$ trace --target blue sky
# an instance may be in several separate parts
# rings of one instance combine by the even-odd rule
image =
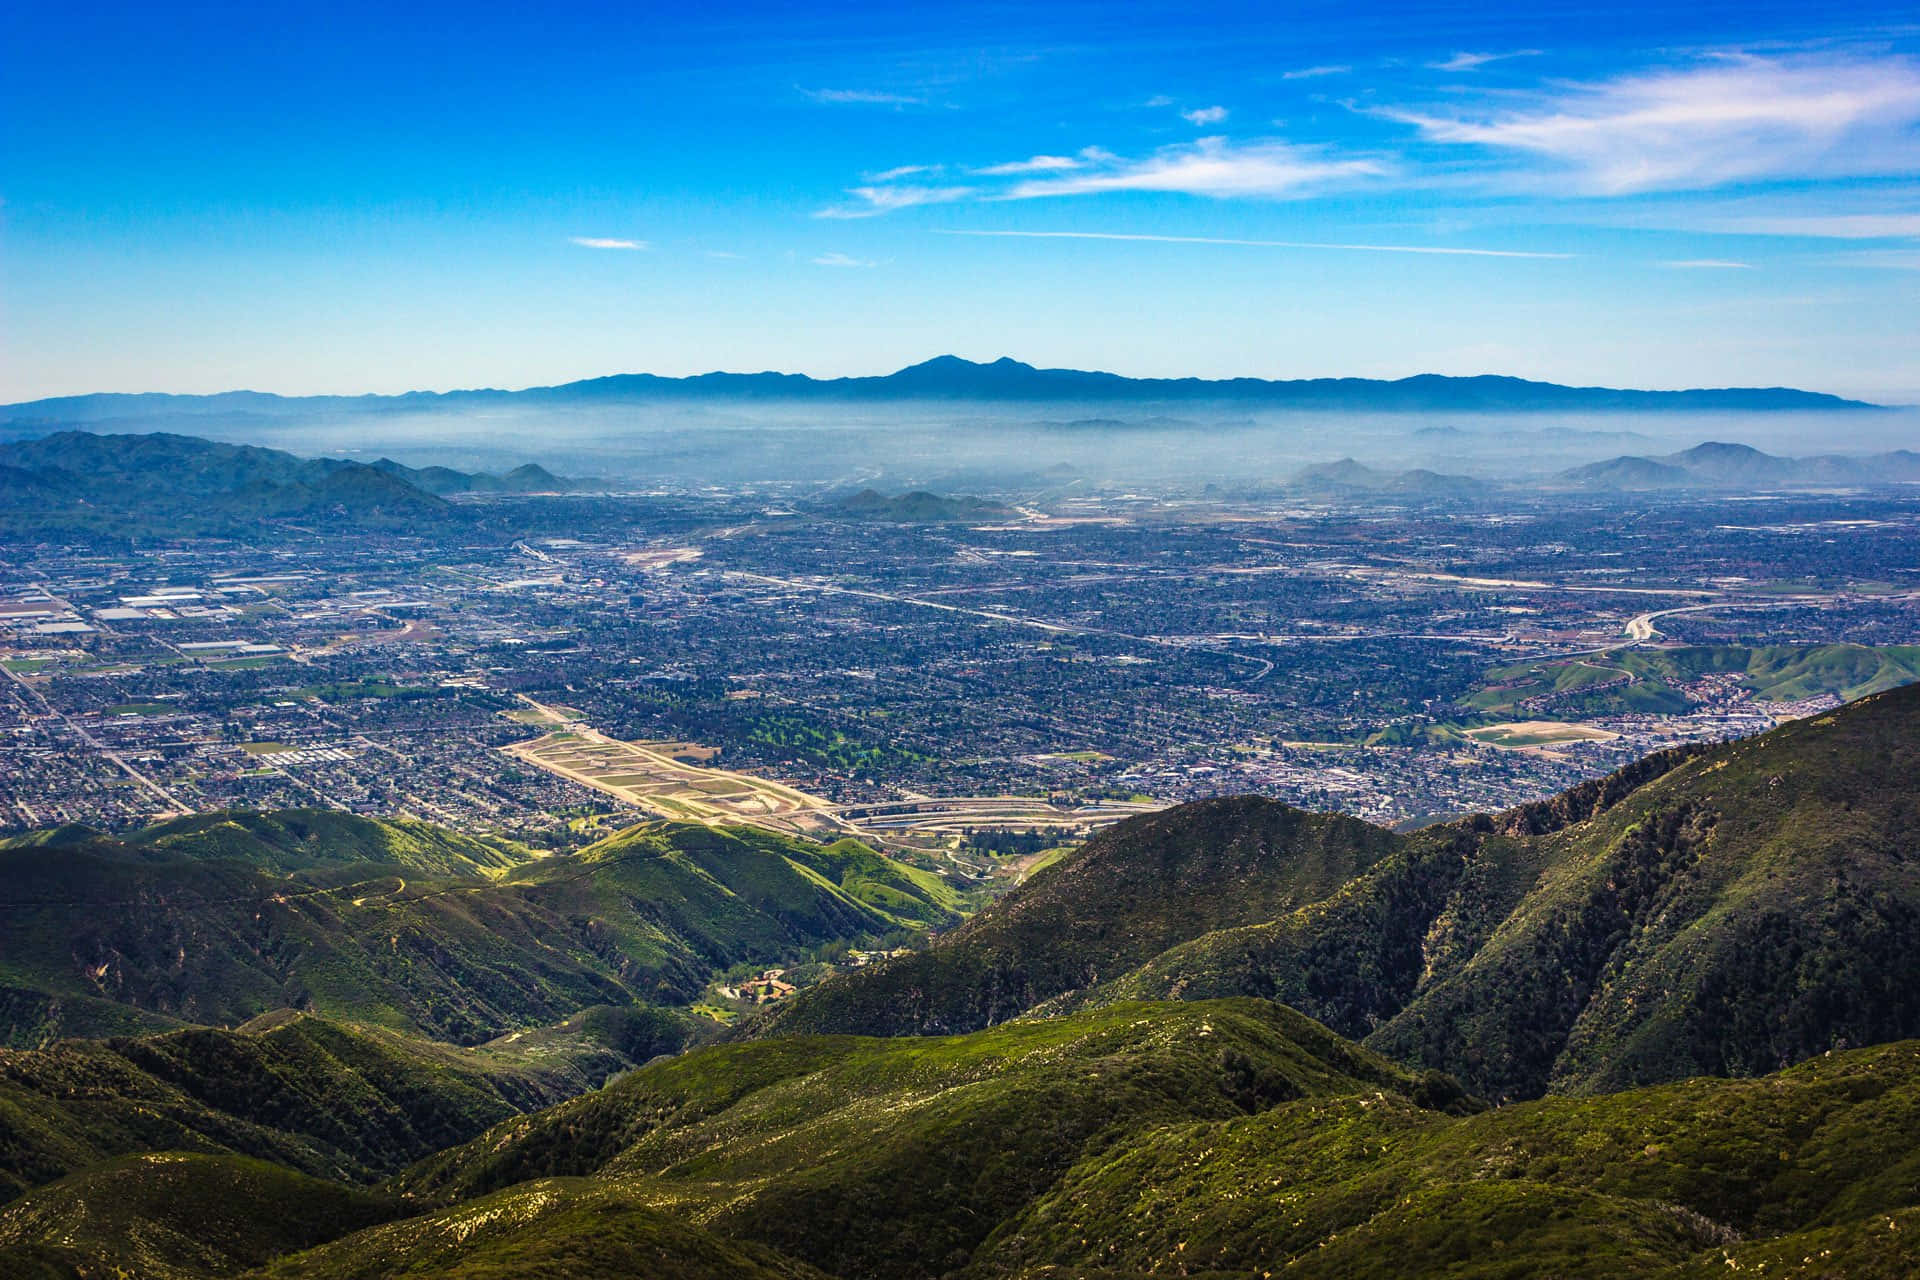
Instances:
[[[96,390],[347,392],[541,384],[613,372],[777,368],[825,375],[884,371],[941,352],[1156,375],[1363,376],[1486,372],[1633,386],[1777,384],[1920,398],[1920,23],[1910,5],[1349,3],[1288,5],[1094,4],[645,6],[357,5],[14,6],[0,38],[0,401]]]

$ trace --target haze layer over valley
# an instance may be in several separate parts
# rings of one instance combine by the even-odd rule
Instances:
[[[1920,413],[1787,390],[1631,394],[1491,378],[1219,383],[1147,381],[942,358],[859,386],[780,375],[718,375],[710,379],[608,378],[551,389],[364,398],[93,396],[0,407],[0,433],[19,439],[64,427],[100,432],[164,431],[343,457],[502,472],[531,459],[560,474],[594,477],[621,488],[684,490],[710,484],[753,484],[806,492],[838,486],[954,490],[1054,487],[1187,494],[1208,488],[1255,492],[1280,486],[1307,467],[1348,458],[1388,470],[1421,469],[1499,483],[1550,484],[1571,468],[1621,456],[1671,454],[1705,441],[1731,441],[1786,455],[1869,455],[1912,445]]]

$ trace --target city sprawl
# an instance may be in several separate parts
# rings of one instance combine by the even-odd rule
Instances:
[[[124,828],[168,812],[317,806],[419,818],[556,845],[602,816],[739,820],[953,856],[980,833],[1080,833],[1133,812],[1209,795],[1256,792],[1391,824],[1507,806],[1600,774],[1669,744],[1740,736],[1914,677],[1920,656],[1920,579],[1912,558],[1920,500],[1900,492],[1673,498],[1651,503],[1560,496],[1490,504],[1152,499],[1126,493],[1010,495],[985,518],[902,522],[763,489],[582,498],[471,498],[485,525],[344,534],[289,524],[256,539],[10,547],[0,567],[0,802],[8,826]]]

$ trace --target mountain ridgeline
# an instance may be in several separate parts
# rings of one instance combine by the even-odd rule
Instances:
[[[1497,1099],[1600,1092],[1703,1075],[1756,1075],[1834,1049],[1920,1035],[1920,768],[1920,688],[1904,687],[1746,741],[1660,755],[1549,803],[1398,835],[1342,816],[1308,814],[1257,797],[1200,802],[1113,827],[925,951],[814,989],[762,1019],[752,1033],[940,1034],[1130,999],[1260,996],[1290,1005],[1400,1062],[1454,1073],[1473,1091]]]
[[[1911,1136],[1920,1107],[1920,1041],[1846,1051],[1758,1080],[1709,1080],[1486,1109],[1442,1076],[1411,1073],[1277,1004],[1244,999],[1113,1005],[941,1039],[787,1038],[701,1048],[627,1073],[596,1092],[501,1124],[370,1189],[222,1153],[121,1157],[37,1188],[0,1209],[0,1265],[10,1274],[250,1275],[305,1280],[384,1280],[388,1277],[783,1277],[787,1280],[1298,1275],[1312,1277],[1710,1277],[1732,1272],[1893,1280],[1912,1274],[1920,1172]]]
[[[547,408],[661,401],[951,401],[955,402],[1218,403],[1344,411],[1788,411],[1873,408],[1863,402],[1791,388],[1733,388],[1660,391],[1571,386],[1493,375],[1461,377],[1422,374],[1396,380],[1356,378],[1270,379],[1137,378],[1097,371],[1043,369],[1006,357],[985,363],[943,355],[886,375],[819,379],[800,374],[717,372],[679,378],[642,374],[624,374],[514,391],[490,389],[396,395],[288,397],[243,391],[200,396],[153,394],[100,394],[64,397],[0,406],[0,423],[74,425],[160,418],[227,417],[262,419],[324,412],[332,417],[527,407]]]
[[[826,846],[745,830],[644,823],[572,855],[542,857],[510,842],[317,811],[208,815],[114,837],[69,827],[8,842],[0,956],[13,1048],[0,1060],[0,1275],[371,1280],[410,1275],[496,1280],[564,1276],[875,1280],[1280,1275],[1311,1277],[1911,1277],[1920,1260],[1920,687],[1908,685],[1743,741],[1668,751],[1539,803],[1404,833],[1250,797],[1193,803],[1112,826],[963,924],[950,888],[851,842]],[[929,948],[827,979],[714,1040],[682,1006],[719,967],[919,925],[940,930]]]
[[[603,1005],[689,1005],[717,972],[737,963],[788,964],[829,943],[953,923],[952,891],[936,878],[895,863],[850,840],[828,847],[753,830],[643,823],[566,857],[541,858],[505,841],[480,841],[420,824],[315,811],[217,814],[172,821],[115,838],[75,829],[17,839],[0,848],[7,891],[0,941],[0,1001],[9,1042],[31,1048],[59,1036],[113,1034],[188,1024],[231,1026],[276,1009],[293,1008],[470,1045]]]
[[[529,463],[500,476],[462,473],[445,467],[410,468],[384,458],[372,464],[338,459],[307,459],[279,450],[162,433],[105,435],[70,430],[0,445],[0,531],[18,535],[80,531],[150,530],[169,535],[230,532],[263,520],[301,520],[396,528],[447,521],[453,514],[448,494],[564,493],[578,486]]]

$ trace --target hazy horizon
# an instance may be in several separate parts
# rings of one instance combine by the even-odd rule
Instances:
[[[1010,361],[1043,371],[1057,371],[1069,367],[1040,365],[1008,352],[971,356],[953,352],[938,352],[900,365],[833,374],[793,368],[713,367],[679,375],[641,368],[610,370],[557,382],[508,385],[488,384],[407,387],[397,391],[362,390],[291,392],[267,386],[229,386],[210,391],[183,391],[165,387],[94,389],[0,403],[0,408],[13,408],[42,401],[104,396],[162,395],[189,398],[236,394],[276,396],[290,400],[367,397],[391,398],[409,395],[448,395],[491,392],[518,393],[624,377],[684,379],[718,375],[745,376],[777,375],[806,377],[816,382],[883,377],[953,357],[980,366]],[[1112,374],[1137,380],[1197,379],[1203,382],[1225,382],[1240,379],[1282,382],[1352,379],[1388,383],[1435,375],[1436,371],[1423,369],[1388,375],[1333,372],[1279,376],[1252,373],[1204,375],[1190,374],[1146,374],[1102,367],[1072,367],[1069,371]],[[1480,377],[1512,378],[1555,385],[1658,391],[1729,389],[1729,384],[1685,382],[1657,386],[1622,383],[1567,384],[1550,379],[1528,378],[1491,368],[1474,373],[1450,373],[1437,376],[1464,379]],[[1862,400],[1880,409],[1920,408],[1920,387],[1895,393],[1906,398],[1879,398],[1861,393],[1840,393],[1821,387],[1743,383],[1739,389],[1789,389]]]

